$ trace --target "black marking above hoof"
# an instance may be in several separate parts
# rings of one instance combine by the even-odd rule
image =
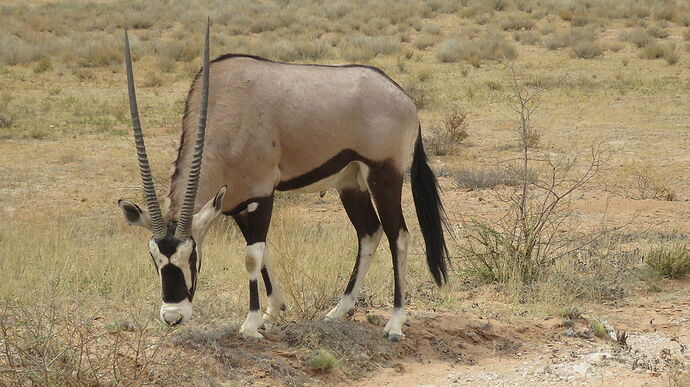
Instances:
[[[389,341],[394,342],[401,342],[404,336],[399,334],[389,334],[387,337]]]

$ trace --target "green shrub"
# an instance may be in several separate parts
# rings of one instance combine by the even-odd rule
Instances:
[[[600,338],[605,339],[609,338],[609,334],[607,329],[605,325],[600,321],[595,319],[593,319],[590,324],[590,328],[595,336]]]
[[[683,277],[690,273],[690,247],[685,244],[676,244],[674,245],[662,246],[649,250],[645,255],[644,259],[648,267],[652,269],[657,274],[665,278],[678,279]]]
[[[326,373],[330,372],[335,369],[340,365],[340,361],[333,353],[326,349],[322,348],[313,356],[308,360],[308,365],[312,370],[320,372]]]

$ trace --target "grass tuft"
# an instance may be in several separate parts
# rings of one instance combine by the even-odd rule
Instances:
[[[330,351],[322,347],[319,351],[308,360],[308,365],[312,370],[324,373],[330,372],[337,368],[340,364],[340,360]]]
[[[663,246],[652,249],[646,253],[644,259],[647,266],[657,274],[665,278],[678,279],[683,277],[690,273],[690,247],[685,244],[677,244],[675,245]]]
[[[596,319],[593,319],[590,324],[590,328],[595,336],[600,338],[605,339],[609,338],[608,330],[607,330],[605,325],[600,321]]]

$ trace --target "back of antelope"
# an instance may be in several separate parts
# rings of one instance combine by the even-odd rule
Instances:
[[[128,223],[153,230],[149,251],[160,277],[162,288],[161,319],[168,325],[180,324],[192,316],[192,303],[202,259],[201,246],[212,220],[220,214],[233,217],[246,240],[245,262],[248,274],[249,294],[249,313],[239,332],[249,337],[261,338],[259,331],[264,319],[286,309],[283,298],[272,276],[266,238],[270,222],[275,191],[321,192],[335,187],[358,237],[359,247],[353,271],[341,300],[327,315],[327,319],[341,318],[352,311],[375,252],[383,235],[387,237],[392,255],[394,279],[394,309],[383,331],[392,342],[403,338],[402,326],[405,322],[405,287],[408,235],[401,205],[403,173],[411,164],[412,192],[425,245],[428,265],[435,282],[440,286],[447,280],[447,252],[443,234],[443,208],[439,197],[436,178],[427,163],[417,111],[414,103],[398,84],[377,68],[359,65],[331,66],[281,63],[246,55],[224,55],[209,62],[209,29],[207,25],[203,67],[194,79],[186,100],[179,148],[169,189],[161,210],[155,193],[138,116],[127,32],[125,30],[125,58],[135,140],[148,211],[128,201],[118,201]],[[258,282],[261,276],[268,296],[268,305],[264,317],[260,313]]]

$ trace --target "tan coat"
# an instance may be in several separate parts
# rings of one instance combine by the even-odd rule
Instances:
[[[334,66],[287,64],[244,56],[229,56],[216,59],[210,64],[210,89],[207,125],[201,175],[194,212],[198,211],[223,185],[229,186],[223,205],[223,211],[241,210],[247,200],[270,196],[279,185],[314,171],[345,150],[348,160],[354,155],[372,162],[388,161],[402,172],[409,165],[419,125],[416,106],[397,84],[377,69],[364,66]],[[196,130],[202,77],[196,76],[187,99],[179,153],[166,202],[168,220],[177,218],[183,198]],[[315,183],[302,189],[313,191],[330,188]]]

